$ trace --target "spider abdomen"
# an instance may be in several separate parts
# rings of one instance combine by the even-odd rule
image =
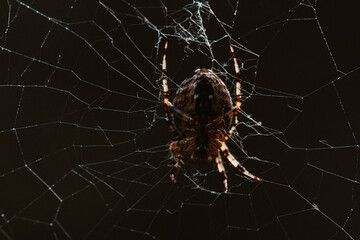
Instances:
[[[217,151],[219,147],[218,142],[219,136],[221,134],[220,130],[226,131],[232,120],[222,121],[218,124],[209,128],[208,124],[213,120],[224,115],[226,113],[232,109],[230,93],[223,82],[212,70],[206,69],[198,69],[192,77],[183,81],[174,99],[174,106],[194,119],[194,123],[190,124],[174,116],[174,120],[177,132],[182,139],[187,139],[184,142],[184,152],[191,153],[191,158],[194,160],[211,160],[212,157],[217,155]]]
[[[212,86],[212,85],[209,79],[203,76],[202,77],[196,85],[195,90],[194,99],[195,109],[195,113],[194,115],[199,118],[199,123],[203,125],[207,123],[212,114],[212,103],[214,99],[213,95],[214,93]]]

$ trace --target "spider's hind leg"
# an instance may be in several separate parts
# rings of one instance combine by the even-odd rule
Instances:
[[[228,190],[227,177],[223,163],[221,159],[220,151],[218,151],[218,155],[215,158],[219,173],[220,173],[223,183],[225,190],[226,193]]]
[[[181,165],[184,165],[183,159],[182,161],[183,156],[181,152],[181,148],[178,146],[179,142],[180,141],[172,141],[169,148],[170,149],[171,157],[172,164],[169,166],[173,167],[172,172],[171,170],[170,176],[171,180],[175,183],[177,183],[176,177],[181,169]]]
[[[259,181],[263,180],[261,179],[260,178],[255,176],[246,170],[235,158],[229,151],[227,146],[224,141],[223,143],[222,141],[221,150],[224,155],[236,169],[245,175],[251,178]]]

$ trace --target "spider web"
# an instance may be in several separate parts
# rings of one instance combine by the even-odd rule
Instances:
[[[359,81],[360,75],[359,20],[355,1],[296,0],[160,1],[84,1],[1,0],[0,12],[0,239],[360,239],[359,172],[359,150],[360,114]],[[231,152],[249,171],[264,180],[260,182],[246,178],[224,160],[229,182],[229,192],[225,194],[215,165],[185,161],[177,186],[171,182],[168,150],[171,134],[165,122],[160,84],[161,74],[161,59],[165,39],[169,39],[168,68],[170,99],[174,97],[177,86],[197,68],[212,68],[234,94],[234,71],[229,46],[231,42],[242,65],[243,104],[240,124],[228,144]]]

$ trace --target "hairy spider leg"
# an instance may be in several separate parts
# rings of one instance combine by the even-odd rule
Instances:
[[[182,120],[189,123],[193,121],[193,118],[183,112],[177,108],[170,102],[169,97],[168,87],[167,74],[167,64],[166,60],[167,52],[168,42],[167,40],[164,47],[164,51],[162,63],[162,83],[163,93],[165,108],[165,119],[175,138],[179,139],[179,135],[172,120],[168,117],[170,112],[177,117]],[[174,167],[170,176],[170,177],[175,184],[176,180],[175,176],[183,163],[182,159],[182,155],[180,147],[178,147],[178,141],[175,141],[170,144],[170,150],[172,154],[172,158],[175,162],[173,166]]]
[[[162,64],[162,80],[163,94],[165,106],[165,118],[172,132],[175,132],[175,130],[169,118],[169,107],[170,109],[172,105],[169,99],[168,87],[167,78],[166,72],[167,72],[166,58],[168,42],[167,40],[164,47],[164,50]]]
[[[233,125],[229,131],[229,133],[230,137],[238,124],[238,111],[240,110],[241,104],[241,88],[240,69],[236,59],[234,50],[231,44],[230,45],[230,50],[232,54],[234,63],[234,66],[236,74],[236,81],[235,79],[236,85],[235,93],[236,95],[236,104],[234,108],[234,113],[235,117],[234,118],[235,120]]]
[[[215,158],[218,169],[219,172],[222,178],[223,184],[224,184],[225,192],[229,191],[228,190],[227,177],[223,163],[221,159],[220,151],[218,151],[218,154]]]
[[[178,135],[174,126],[172,122],[169,117],[169,112],[171,112],[179,118],[186,122],[190,122],[194,120],[189,116],[173,106],[169,99],[168,84],[167,77],[166,72],[167,74],[167,64],[166,59],[167,53],[168,41],[166,41],[164,49],[164,51],[162,63],[162,80],[163,94],[165,106],[165,119],[174,135],[178,137]]]
[[[223,154],[236,169],[245,175],[251,178],[256,180],[260,181],[263,180],[255,176],[246,170],[235,158],[229,151],[229,150],[225,142],[221,142],[221,146],[220,148],[223,153]]]
[[[181,149],[178,145],[178,141],[175,141],[170,144],[171,158],[172,159],[174,163],[174,164],[170,166],[173,167],[172,171],[170,175],[171,180],[175,183],[177,183],[175,175],[177,175],[179,168],[181,168],[181,164],[185,165],[184,164],[184,162],[182,160],[183,155],[182,157]],[[178,150],[176,153],[175,150]]]

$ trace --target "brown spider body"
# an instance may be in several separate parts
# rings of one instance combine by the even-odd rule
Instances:
[[[181,119],[174,116],[174,123],[179,140],[178,144],[181,148],[184,155],[190,154],[192,160],[206,160],[211,161],[214,157],[218,155],[218,150],[220,147],[219,139],[223,137],[231,125],[231,119],[224,121],[220,121],[214,124],[210,124],[213,120],[223,116],[233,108],[229,91],[224,83],[212,70],[206,69],[198,69],[192,77],[183,81],[178,90],[174,99],[174,106],[194,119],[191,123],[186,122]]]
[[[170,149],[174,163],[174,169],[178,169],[183,161],[183,157],[188,156],[193,160],[212,161],[214,158],[224,185],[225,193],[228,189],[226,172],[221,157],[221,152],[238,171],[251,178],[260,181],[261,179],[253,175],[244,168],[229,151],[226,142],[236,128],[238,122],[238,116],[241,105],[241,90],[240,69],[236,59],[233,47],[230,44],[230,49],[233,56],[235,70],[236,74],[235,87],[236,103],[233,107],[230,94],[225,84],[212,70],[206,69],[198,69],[192,77],[187,79],[182,82],[178,90],[174,99],[174,104],[169,100],[168,83],[166,73],[166,54],[168,43],[166,40],[164,51],[162,66],[162,85],[165,109],[165,119],[174,135],[176,139],[170,143]],[[172,181],[176,182],[175,173],[170,174]]]

